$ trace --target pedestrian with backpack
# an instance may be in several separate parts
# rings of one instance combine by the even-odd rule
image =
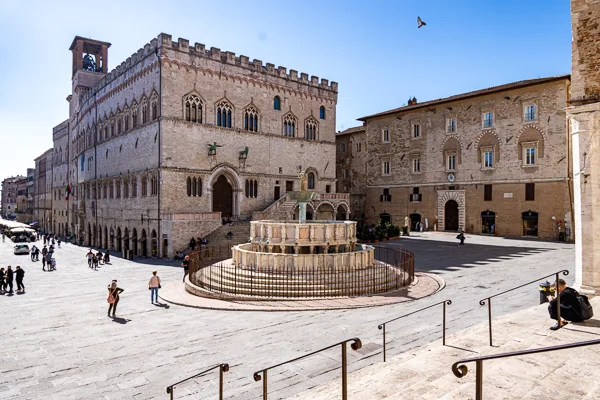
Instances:
[[[457,236],[456,238],[460,240],[458,247],[465,247],[465,240],[464,231],[460,230],[462,231]]]
[[[107,300],[109,304],[108,312],[108,316],[110,316],[112,310],[112,317],[115,318],[116,310],[118,303],[120,299],[120,295],[124,290],[118,287],[117,280],[113,280],[111,284],[108,286],[108,290],[109,294]]]

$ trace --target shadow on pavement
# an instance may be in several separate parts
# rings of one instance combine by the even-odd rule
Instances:
[[[155,302],[156,303],[152,303],[157,307],[164,308],[166,309],[169,309],[170,307],[168,304]]]
[[[119,317],[112,317],[113,322],[115,322],[121,324],[127,324],[125,323],[132,321],[129,319],[127,319]]]

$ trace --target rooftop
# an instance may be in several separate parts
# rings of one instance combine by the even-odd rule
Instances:
[[[365,121],[369,119],[405,111],[409,111],[421,108],[450,102],[460,100],[486,95],[503,91],[517,89],[540,84],[563,80],[570,80],[570,76],[568,73],[567,75],[563,75],[525,80],[510,83],[464,93],[444,98],[417,103],[370,115],[363,117],[357,119],[360,121]]]
[[[358,126],[346,129],[347,130],[337,132],[336,135],[336,136],[340,136],[354,133],[363,132],[366,130],[365,126],[363,125],[359,126]]]

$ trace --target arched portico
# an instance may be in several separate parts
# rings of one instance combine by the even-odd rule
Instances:
[[[210,199],[211,209],[212,212],[221,212],[223,217],[238,217],[240,212],[240,205],[243,186],[237,173],[233,167],[229,166],[220,166],[215,169],[209,177],[206,185]]]

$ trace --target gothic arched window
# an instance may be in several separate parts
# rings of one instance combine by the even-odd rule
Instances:
[[[311,116],[305,122],[305,139],[310,140],[317,140],[318,126],[318,124],[316,120]]]
[[[225,127],[230,128],[232,127],[232,108],[231,104],[224,100],[217,104],[216,109],[217,117],[216,122],[217,120],[217,126]]]
[[[197,179],[194,177],[192,180],[192,196],[197,196]]]
[[[245,197],[250,198],[256,198],[258,195],[258,184],[257,180],[247,179],[245,182]]]
[[[184,101],[185,115],[185,120],[189,122],[202,123],[203,121],[203,105],[201,99],[197,95],[191,94],[186,97]]]
[[[297,123],[297,119],[296,118],[293,114],[289,113],[284,116],[283,121],[283,135],[289,137],[295,137],[295,131]]]
[[[279,96],[275,96],[274,99],[274,110],[281,110],[281,103],[280,98]]]
[[[320,109],[320,119],[325,119],[325,115],[326,115],[325,111],[325,107],[323,106],[321,106]]]
[[[153,92],[150,99],[151,106],[152,120],[154,120],[158,118],[158,94],[154,90]]]
[[[315,175],[313,172],[309,172],[308,175],[307,189],[315,189]]]
[[[190,177],[187,177],[187,196],[191,196],[192,194],[192,182]]]
[[[138,123],[138,106],[135,102],[132,107],[131,113],[132,125],[132,129],[137,127]]]
[[[142,124],[144,124],[148,122],[148,102],[146,98],[144,97],[142,101],[142,107],[141,105],[142,113]]]
[[[248,106],[244,111],[244,130],[254,132],[258,132],[258,112],[256,108],[252,106]]]

